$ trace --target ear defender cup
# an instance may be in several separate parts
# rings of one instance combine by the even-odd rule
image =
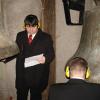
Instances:
[[[87,80],[90,76],[90,71],[89,66],[86,71],[85,79],[86,78]],[[67,66],[65,72],[66,77],[69,78],[70,78],[69,71],[69,66]]]
[[[67,66],[66,69],[65,74],[68,79],[70,77],[69,72],[69,66]]]
[[[90,76],[90,71],[89,66],[86,71],[86,75],[85,77],[87,80]]]

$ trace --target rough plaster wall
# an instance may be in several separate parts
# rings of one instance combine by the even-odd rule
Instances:
[[[93,9],[95,7],[95,3],[94,0],[86,0],[85,3],[85,10],[87,11]]]
[[[14,39],[15,41],[15,36],[16,36],[15,34],[19,31],[23,29],[24,23],[23,25],[23,21],[25,17],[25,16],[32,13],[32,14],[36,14],[39,18],[39,20],[41,16],[42,6],[41,1],[39,0],[3,0],[5,1],[4,3],[4,7],[7,8],[3,10],[5,10],[5,14],[6,26],[5,26],[7,30],[8,32],[9,30],[9,36],[11,36],[12,34],[11,40],[13,36]]]
[[[68,59],[73,56],[73,53],[74,55],[79,45],[81,35],[82,31],[82,26],[67,26],[65,22],[65,18],[63,6],[62,0],[56,0],[56,82],[62,82],[66,81],[64,69],[65,67],[65,65]],[[94,5],[92,0],[86,0],[86,8],[84,9],[89,10],[94,6],[92,5]],[[77,15],[73,15],[73,19],[74,17],[76,20]]]
[[[39,18],[39,19],[41,18],[41,14],[42,8],[41,0],[2,0],[2,1],[0,0],[0,6],[2,3],[2,8],[4,12],[3,15],[3,27],[5,31],[5,33],[3,34],[7,35],[7,36],[11,41],[15,41],[15,39],[17,32],[21,31],[22,29],[23,31],[23,25],[24,27],[23,21],[26,15],[30,14],[33,13],[31,14],[36,14]],[[16,96],[15,83],[15,60],[12,61],[6,64],[4,64],[0,62],[0,100],[9,100],[11,95],[13,98],[13,100],[16,100]]]

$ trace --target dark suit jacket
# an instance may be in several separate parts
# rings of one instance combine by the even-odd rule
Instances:
[[[49,96],[49,100],[100,100],[100,85],[98,84],[84,82],[86,81],[79,79],[71,79],[66,83],[64,83],[53,85],[50,87]]]
[[[31,87],[35,87],[41,89],[41,90],[45,89],[46,85],[47,87],[48,82],[49,70],[49,66],[54,57],[54,52],[53,43],[52,39],[50,35],[44,32],[40,29],[39,28],[38,32],[34,38],[31,45],[29,45],[28,40],[28,38],[27,31],[23,31],[18,33],[16,39],[16,43],[17,43],[20,50],[20,52],[17,56],[16,63],[16,88],[23,88],[25,86]],[[25,69],[24,64],[25,58],[33,56],[40,54],[43,53],[46,58],[46,63],[44,64],[40,64],[26,68]],[[9,62],[9,59],[8,60]]]

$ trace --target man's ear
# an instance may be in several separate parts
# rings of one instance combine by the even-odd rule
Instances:
[[[40,28],[40,22],[38,22],[38,28]]]

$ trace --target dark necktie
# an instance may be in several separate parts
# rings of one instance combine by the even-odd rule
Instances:
[[[30,34],[28,38],[28,41],[30,45],[32,42],[32,34]]]

